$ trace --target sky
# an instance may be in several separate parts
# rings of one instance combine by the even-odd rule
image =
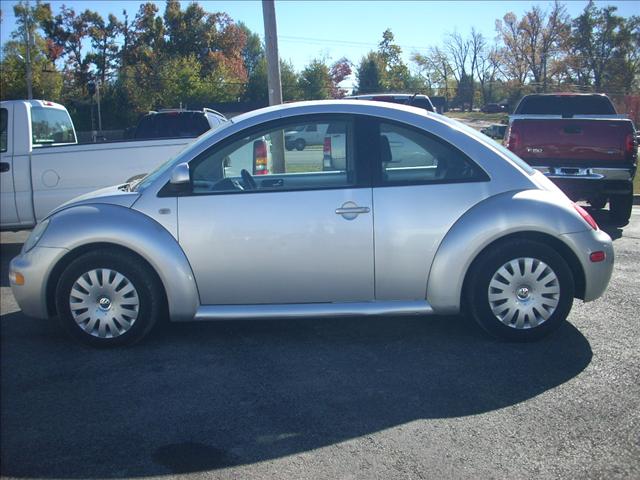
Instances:
[[[296,70],[301,70],[315,58],[323,58],[330,62],[345,56],[356,64],[369,50],[376,49],[385,29],[390,28],[394,34],[396,43],[402,47],[404,60],[408,62],[413,52],[425,52],[430,46],[441,45],[446,34],[456,31],[466,36],[473,27],[491,41],[496,37],[495,21],[511,10],[519,17],[534,5],[538,5],[545,11],[551,10],[551,1],[454,1],[374,1],[328,1],[275,0],[280,57],[291,62]],[[242,0],[198,1],[209,12],[225,11],[236,21],[242,21],[254,32],[264,37],[261,1]],[[55,14],[63,4],[78,11],[89,9],[98,11],[105,19],[110,12],[122,19],[122,10],[126,9],[131,19],[142,2],[117,0],[74,1],[44,0],[51,3]],[[12,8],[14,1],[0,0],[3,19],[0,29],[0,41],[4,43],[16,26]],[[597,6],[615,5],[620,16],[640,15],[640,0],[596,1]],[[563,1],[569,15],[577,17],[587,4],[586,0]],[[165,1],[155,1],[162,14]],[[183,9],[190,2],[182,1]]]

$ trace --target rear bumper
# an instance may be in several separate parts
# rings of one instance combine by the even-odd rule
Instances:
[[[614,254],[612,241],[608,234],[600,230],[597,231],[592,230],[582,232],[566,234],[562,235],[562,239],[571,247],[576,254],[582,267],[585,277],[585,290],[583,300],[586,302],[594,300],[600,297],[604,292],[608,285],[612,274],[614,263]],[[605,251],[605,260],[600,262],[592,262],[589,257],[592,252]]]
[[[551,180],[573,200],[588,200],[599,196],[620,195],[632,194],[633,190],[633,180],[635,173],[635,166],[624,168],[583,167],[573,166],[544,166],[534,165],[533,167]]]

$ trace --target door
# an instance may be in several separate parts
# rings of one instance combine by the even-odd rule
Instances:
[[[353,149],[353,125],[347,116],[298,117],[295,121],[280,122],[246,134],[236,135],[190,162],[192,192],[178,198],[178,239],[189,259],[195,275],[202,305],[315,303],[369,301],[374,299],[372,191],[358,175]],[[284,133],[305,122],[326,129],[329,124],[341,131],[347,156],[345,169],[323,172],[323,153],[321,149],[290,150],[277,148],[283,144]],[[255,170],[257,148],[252,148],[258,142],[267,142],[274,166],[269,170]]]
[[[379,127],[380,159],[374,172],[375,238],[376,300],[425,300],[427,279],[434,256],[445,235],[462,214],[489,194],[486,183],[488,176],[470,159],[453,145],[443,139],[406,125],[380,122]]]
[[[12,129],[13,109],[13,105],[8,105],[0,108],[0,216],[3,226],[18,225],[19,221],[16,207],[14,181],[13,176],[13,133]]]

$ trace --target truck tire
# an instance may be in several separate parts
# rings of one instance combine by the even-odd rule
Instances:
[[[62,273],[56,289],[55,298],[59,321],[66,332],[83,343],[96,347],[114,347],[133,344],[145,337],[156,323],[165,313],[165,305],[162,287],[156,275],[133,254],[119,249],[107,248],[87,252],[71,262]]]
[[[613,223],[618,226],[628,225],[631,214],[633,203],[633,193],[631,192],[627,194],[612,195],[609,200],[610,215]]]
[[[539,242],[526,240],[513,240],[492,247],[484,252],[474,261],[467,280],[466,293],[466,309],[482,328],[493,336],[506,340],[520,342],[536,340],[552,332],[563,323],[571,310],[574,294],[574,281],[570,268],[562,257],[552,248]]]
[[[296,150],[301,151],[305,149],[306,143],[304,139],[300,139],[300,138],[295,141],[295,146]]]

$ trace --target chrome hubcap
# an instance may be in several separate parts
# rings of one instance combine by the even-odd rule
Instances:
[[[81,275],[73,284],[70,295],[69,303],[72,316],[80,328],[90,335],[101,338],[115,338],[127,332],[133,325],[138,317],[139,307],[139,299],[138,294],[134,286],[127,277],[114,270],[102,268],[92,270]]]
[[[494,273],[489,284],[488,293],[488,298],[491,309],[496,318],[509,327],[517,329],[525,329],[537,327],[544,323],[555,311],[559,302],[560,294],[560,285],[556,274],[548,265],[541,261],[533,258],[519,258],[507,262]]]

